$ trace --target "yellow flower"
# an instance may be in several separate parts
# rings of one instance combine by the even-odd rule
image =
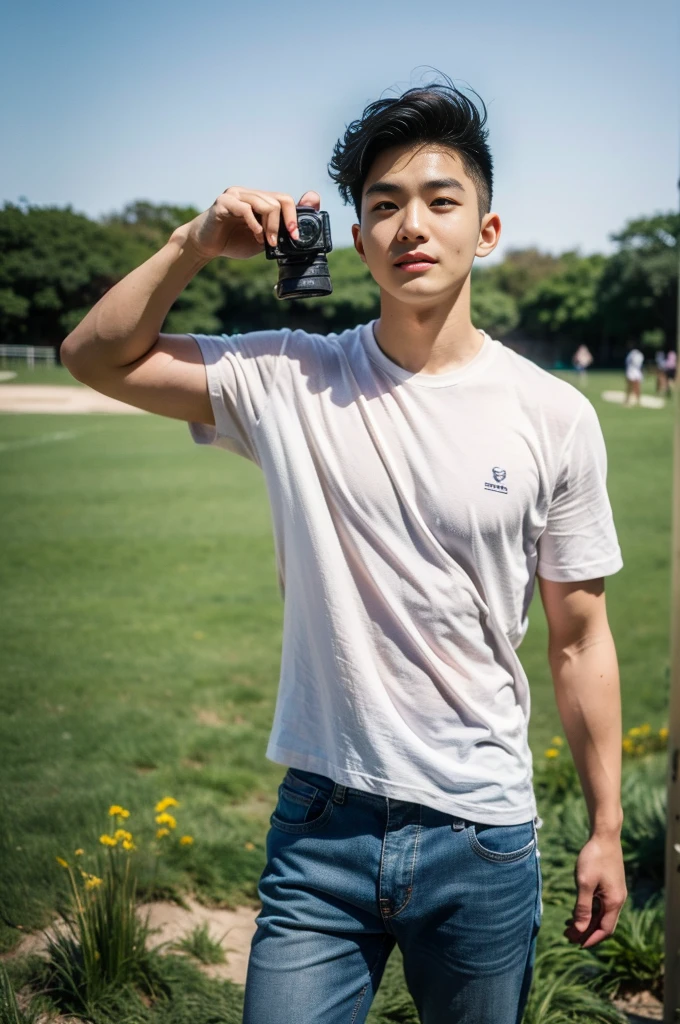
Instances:
[[[545,754],[546,758],[556,758],[559,754],[559,750],[553,747],[552,747],[545,750]]]
[[[632,753],[634,746],[633,740],[627,737],[622,740],[622,747],[626,753]]]
[[[556,746],[561,746],[563,743],[563,739],[559,736],[554,736],[551,741],[552,744]]]
[[[132,851],[136,849],[136,846],[132,840],[133,839],[124,839],[122,843],[123,849],[127,851]]]
[[[95,951],[94,954],[94,958],[95,960],[99,960],[100,958],[100,953],[99,951]]]
[[[57,863],[64,868],[68,868],[69,867],[68,862],[64,859],[58,856],[56,858]]]
[[[249,841],[244,844],[245,849],[251,851],[255,849],[255,845],[251,842]]]
[[[128,818],[130,814],[129,810],[127,810],[121,806],[113,804],[115,805],[111,805],[108,812],[111,817],[115,816],[124,818]]]
[[[628,730],[628,735],[632,737],[640,736],[641,732],[641,731],[639,727],[633,727]]]
[[[668,732],[669,732],[668,728],[664,727],[663,727],[659,729],[659,737],[665,741],[668,737]]]
[[[186,846],[193,844],[194,840],[192,836],[188,835],[183,835],[179,841],[180,845]]]
[[[130,832],[123,829],[117,829],[114,834],[114,838],[119,841],[123,840],[132,841],[132,835]]]
[[[647,735],[651,732],[651,727],[649,723],[645,723],[640,727],[640,731],[641,735]]]
[[[160,825],[167,825],[170,829],[174,829],[176,826],[176,820],[170,813],[164,812],[165,813],[158,814],[155,819],[156,823]]]
[[[159,828],[156,833],[156,839],[160,839],[170,834],[170,830],[166,828]]]
[[[103,845],[109,847],[115,847],[117,844],[117,839],[112,836],[107,834],[100,835],[99,842]]]
[[[85,885],[85,889],[90,890],[96,888],[102,884],[103,880],[97,876],[91,875],[86,879]]]
[[[79,848],[74,851],[74,852],[76,856],[80,856],[84,854],[84,850],[81,848]]]
[[[161,813],[165,811],[170,807],[175,807],[179,806],[179,802],[172,797],[168,796],[162,799],[156,804],[155,809],[156,813]]]

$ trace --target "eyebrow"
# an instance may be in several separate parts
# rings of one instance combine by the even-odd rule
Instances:
[[[423,190],[448,189],[461,190],[464,194],[465,188],[456,178],[442,178],[428,181],[422,186]],[[367,198],[372,195],[377,194],[390,194],[402,192],[404,191],[403,187],[395,183],[383,181],[378,181],[373,184],[366,190],[365,197]]]

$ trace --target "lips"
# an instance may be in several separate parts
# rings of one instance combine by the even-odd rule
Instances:
[[[399,266],[405,263],[415,264],[420,263],[436,263],[436,259],[421,251],[417,251],[412,253],[408,253],[400,257],[395,261],[394,265]]]

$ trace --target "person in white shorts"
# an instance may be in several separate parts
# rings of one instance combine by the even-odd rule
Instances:
[[[628,406],[640,405],[641,384],[643,377],[644,354],[631,342],[628,349],[625,362],[626,392],[624,404]]]
[[[528,612],[537,582],[549,627],[549,663],[559,712],[581,781],[591,828],[576,861],[574,907],[563,932],[569,941],[589,948],[612,934],[627,894],[621,843],[621,706],[616,652],[607,617],[603,579],[623,565],[606,486],[607,454],[596,411],[581,391],[510,350],[470,320],[471,267],[498,246],[502,221],[492,207],[492,160],[487,140],[486,111],[447,80],[371,103],[336,143],[330,175],[357,214],[351,237],[357,254],[380,288],[380,316],[336,333],[287,328],[219,334],[161,334],[167,312],[192,278],[213,258],[245,259],[258,255],[283,225],[297,237],[297,206],[291,195],[231,184],[206,211],[176,229],[161,250],[108,291],[62,344],[62,360],[74,376],[102,392],[156,414],[188,421],[193,441],[250,459],[261,468],[267,485],[284,613],[280,681],[267,758],[286,767],[272,816],[259,890],[262,904],[249,962],[244,1018],[246,1024],[333,1024],[364,1022],[394,942],[402,949],[407,982],[424,1024],[517,1024],[526,1005],[542,911],[537,812],[529,744],[530,688],[517,652],[528,627]],[[320,193],[307,191],[299,203],[321,209]]]

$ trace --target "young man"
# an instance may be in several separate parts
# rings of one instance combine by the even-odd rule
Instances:
[[[603,577],[622,565],[605,484],[606,452],[596,413],[580,391],[505,348],[470,322],[470,273],[475,256],[487,256],[500,240],[501,218],[491,211],[492,162],[486,140],[486,114],[448,81],[371,104],[336,145],[330,170],[344,197],[355,204],[354,246],[381,288],[380,318],[329,337],[288,329],[219,336],[158,334],[168,310],[198,269],[215,257],[247,258],[262,251],[265,232],[274,242],[281,218],[295,232],[295,202],[287,195],[231,186],[201,216],[177,229],[162,249],[108,292],[63,344],[62,357],[74,376],[107,394],[155,413],[187,420],[196,443],[215,445],[254,460],[265,473],[272,509],[281,590],[286,594],[280,687],[267,757],[286,766],[267,840],[267,863],[260,880],[262,908],[251,950],[245,1000],[246,1024],[355,1024],[364,1021],[394,943],[402,950],[407,982],[424,1023],[517,1024],[527,1001],[542,910],[537,815],[527,734],[531,694],[517,655],[537,574],[549,625],[549,657],[557,703],[587,802],[592,828],[575,866],[576,902],[564,934],[588,947],[612,934],[626,893],[620,838],[621,713],[617,661],[605,607]],[[299,203],[320,206],[319,194],[307,191]]]

